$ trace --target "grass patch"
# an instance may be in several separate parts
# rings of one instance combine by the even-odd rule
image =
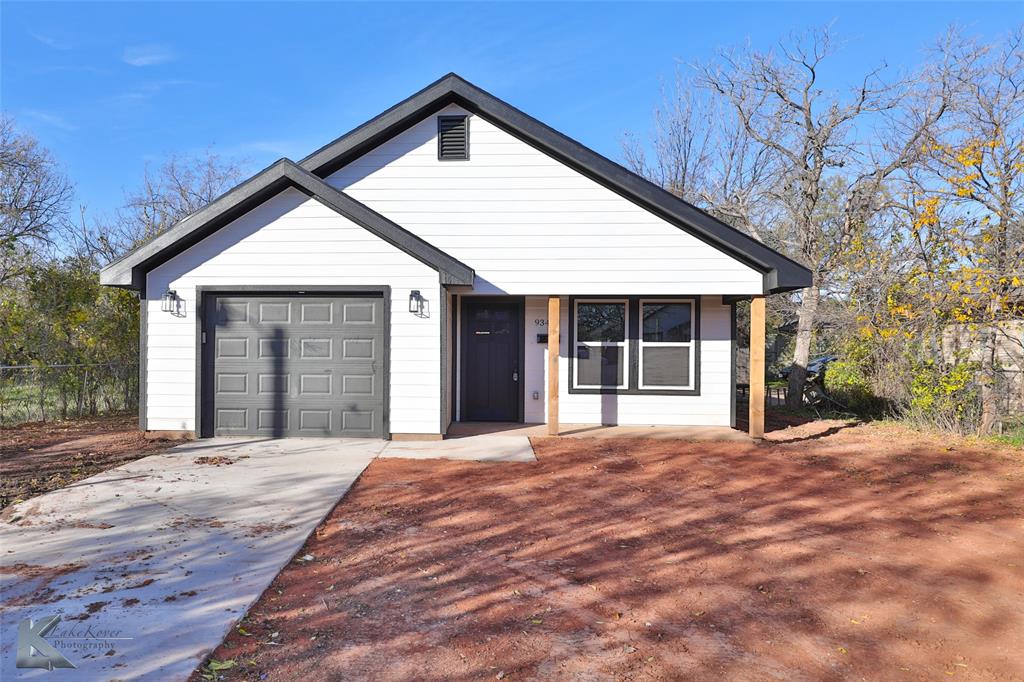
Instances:
[[[1002,445],[1006,445],[1017,448],[1024,448],[1024,424],[1019,424],[999,435],[991,436],[989,440]]]

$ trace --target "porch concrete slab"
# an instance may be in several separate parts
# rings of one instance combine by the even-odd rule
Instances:
[[[379,457],[396,457],[418,459],[431,459],[435,458],[487,462],[532,462],[536,460],[529,438],[523,435],[506,435],[499,433],[433,441],[391,441],[380,453]]]
[[[184,680],[254,602],[385,444],[380,440],[292,439],[216,439],[187,444],[125,465],[9,508],[0,518],[0,679],[16,679],[49,676],[63,680],[135,679],[150,680]],[[24,618],[37,620],[59,614],[61,621],[46,639],[78,667],[72,670],[15,669],[17,626]]]
[[[606,439],[617,438],[637,438],[663,440],[704,441],[720,441],[750,443],[752,439],[744,432],[730,427],[718,426],[682,426],[648,425],[631,426],[561,423],[559,433],[560,437]],[[460,422],[452,424],[448,431],[448,438],[456,440],[485,436],[494,437],[548,437],[547,424],[529,424],[498,422]]]

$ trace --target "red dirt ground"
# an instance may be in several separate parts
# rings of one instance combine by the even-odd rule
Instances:
[[[11,427],[0,428],[0,509],[22,500],[69,485],[74,482],[127,462],[159,452],[177,443],[147,440],[138,429],[136,416],[110,416],[62,422],[34,422]]]
[[[893,427],[821,422],[778,431],[766,445],[535,438],[538,463],[522,464],[382,459],[376,460],[211,658],[237,666],[218,674],[227,680],[552,680],[840,680],[1024,680],[1024,452],[981,448],[909,434]]]

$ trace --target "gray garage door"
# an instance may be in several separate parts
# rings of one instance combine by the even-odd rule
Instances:
[[[222,296],[215,297],[207,309],[207,355],[212,359],[206,379],[207,413],[212,420],[214,435],[314,436],[377,437],[383,436],[384,348],[383,298],[377,297],[295,296]]]

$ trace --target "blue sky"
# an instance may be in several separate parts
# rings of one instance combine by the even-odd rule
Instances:
[[[191,154],[207,149],[241,160],[252,173],[284,155],[297,160],[451,70],[600,152],[620,161],[624,132],[648,132],[663,80],[671,80],[677,65],[710,58],[716,49],[749,41],[765,48],[789,32],[831,22],[847,43],[832,72],[837,85],[884,60],[898,68],[919,63],[924,49],[953,21],[984,39],[994,39],[1024,17],[1024,3],[771,3],[767,2],[546,4],[310,3],[60,3],[4,1],[0,6],[0,104],[55,154],[77,186],[78,199],[94,215],[112,211],[122,202],[124,191],[137,185],[146,164],[157,164],[170,153]]]

